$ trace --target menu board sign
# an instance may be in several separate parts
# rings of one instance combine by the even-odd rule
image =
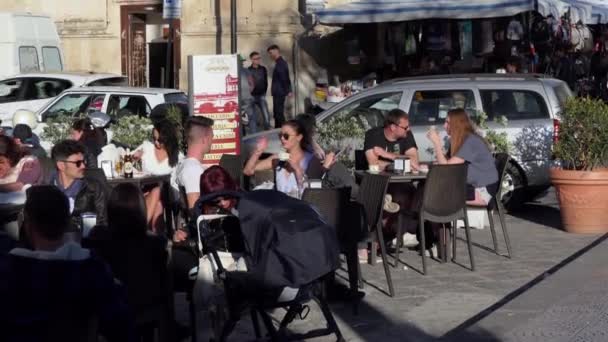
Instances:
[[[238,55],[199,55],[197,56],[189,56],[188,60],[189,86],[189,101],[192,115],[200,115],[208,117],[214,120],[214,138],[211,152],[205,156],[205,164],[217,164],[223,154],[240,154],[239,91],[238,64]]]

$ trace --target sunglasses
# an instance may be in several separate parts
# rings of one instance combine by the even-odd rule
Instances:
[[[83,160],[72,161],[66,160],[62,160],[62,162],[68,163],[75,164],[76,167],[79,168],[84,165],[85,165],[85,161]]]
[[[401,128],[406,131],[409,129],[409,126],[401,126],[395,123],[393,123],[394,125],[400,128]]]
[[[279,140],[280,139],[289,140],[292,135],[290,135],[286,133],[278,133]]]

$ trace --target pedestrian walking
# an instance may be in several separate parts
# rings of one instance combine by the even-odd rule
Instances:
[[[289,70],[287,62],[281,56],[279,47],[276,45],[271,45],[267,50],[269,55],[275,63],[272,79],[271,94],[273,97],[273,108],[275,123],[275,128],[281,128],[285,120],[284,110],[286,97],[292,97],[292,88],[289,74]]]
[[[252,108],[253,112],[257,106],[262,114],[264,129],[267,130],[271,128],[270,123],[270,117],[266,98],[268,83],[267,69],[261,64],[261,54],[255,51],[250,54],[251,65],[248,69],[253,80],[254,86],[251,94],[253,98]]]

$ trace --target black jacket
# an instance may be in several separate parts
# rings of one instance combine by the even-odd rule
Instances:
[[[251,95],[256,96],[266,95],[268,84],[267,71],[264,66],[260,65],[256,68],[250,66],[248,69],[254,81],[254,87],[252,91],[251,90]]]
[[[96,214],[96,225],[107,225],[107,202],[109,193],[109,189],[102,183],[98,180],[91,177],[84,177],[84,184],[76,196],[74,206],[71,216],[72,216],[72,221],[75,225],[74,227],[80,227],[80,216],[86,212],[91,212]],[[50,178],[50,185],[56,185],[57,174],[56,174]]]
[[[272,79],[271,94],[273,96],[287,96],[291,91],[292,93],[292,88],[289,74],[289,70],[287,62],[281,57],[276,60],[275,67],[273,73]]]
[[[97,217],[96,223],[99,225],[107,225],[107,211],[108,189],[99,181],[95,179],[84,177],[85,185],[78,194],[76,198],[72,214],[73,220],[79,220],[81,214],[88,212],[96,213]]]

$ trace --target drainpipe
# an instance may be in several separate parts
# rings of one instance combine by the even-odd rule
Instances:
[[[233,54],[237,53],[237,17],[236,0],[231,0],[230,10],[231,22],[231,54]]]

